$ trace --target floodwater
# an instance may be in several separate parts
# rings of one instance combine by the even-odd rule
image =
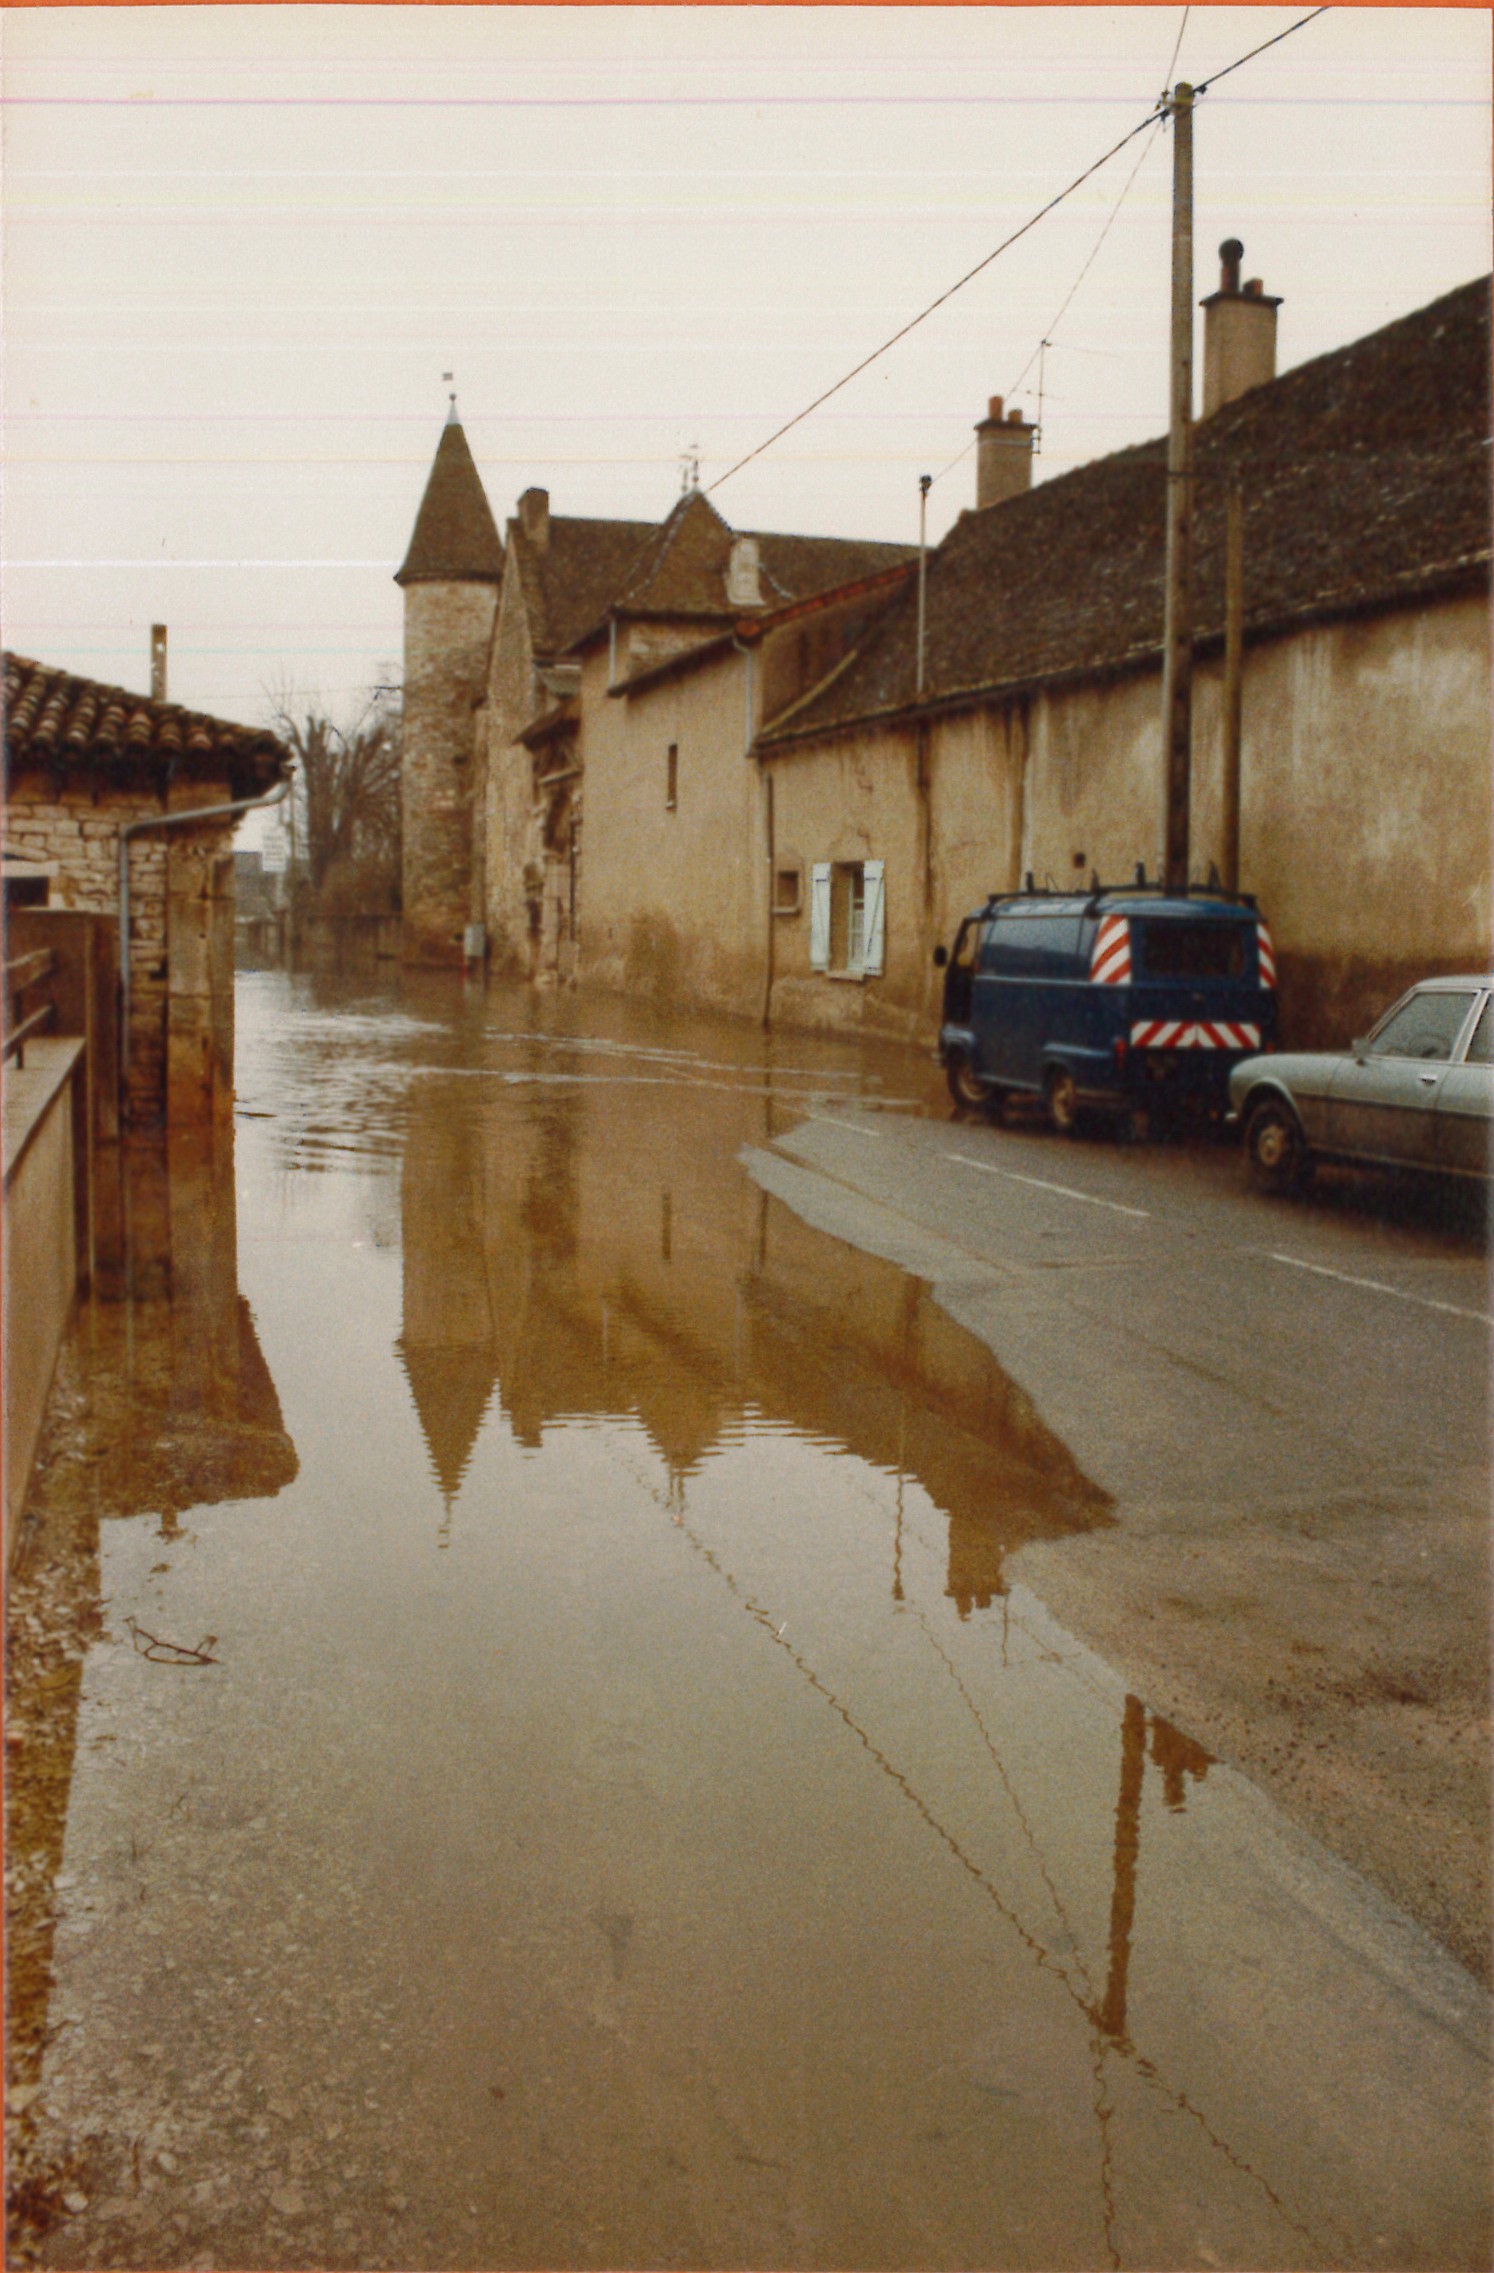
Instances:
[[[137,1166],[130,1206],[137,1298],[88,1308],[68,1357],[36,1521],[80,1524],[100,1604],[56,1704],[71,1731],[48,1864],[62,1863],[42,1943],[27,1946],[23,2139],[36,2218],[24,2251],[56,2266],[798,2267],[1468,2267],[1488,2262],[1486,2003],[1422,1933],[1062,1632],[1010,1567],[1021,1546],[1116,1520],[1015,1381],[905,1275],[811,1230],[756,1185],[743,1158],[810,1114],[943,1110],[921,1058],[570,999],[539,1002],[440,978],[370,982],[270,972],[240,978],[236,1158]],[[23,1694],[14,1763],[40,1725]]]

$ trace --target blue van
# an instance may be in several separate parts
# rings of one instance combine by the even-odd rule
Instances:
[[[1088,1107],[1120,1113],[1224,1112],[1229,1072],[1244,1057],[1274,1047],[1277,1030],[1274,956],[1269,930],[1252,896],[1197,889],[1174,895],[1144,882],[1080,894],[1033,890],[994,896],[961,924],[952,950],[935,949],[935,963],[946,970],[939,1047],[952,1096],[962,1107],[996,1106],[1009,1094],[1041,1097],[1054,1127],[1068,1133]]]

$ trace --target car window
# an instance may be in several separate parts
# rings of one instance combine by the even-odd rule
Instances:
[[[982,955],[982,966],[1009,976],[1041,976],[1065,973],[1069,960],[1077,955],[1080,932],[1080,918],[1022,911],[1000,913],[988,933]]]
[[[1416,994],[1387,1020],[1371,1039],[1370,1051],[1372,1055],[1447,1060],[1475,997],[1472,992],[1437,992]]]
[[[1487,1065],[1494,1063],[1494,997],[1485,1001],[1465,1054],[1465,1063]]]
[[[1133,939],[1140,933],[1142,971],[1149,977],[1220,979],[1239,980],[1246,974],[1247,948],[1254,945],[1254,927],[1217,920],[1158,918],[1132,925]]]

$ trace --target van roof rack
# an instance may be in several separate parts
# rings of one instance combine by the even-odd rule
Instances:
[[[1247,891],[1231,891],[1212,877],[1207,883],[1191,882],[1173,890],[1159,879],[1146,879],[1143,869],[1132,882],[1103,884],[1093,872],[1087,887],[1036,886],[1030,871],[1022,886],[1015,888],[993,888],[988,895],[987,906],[1015,900],[1051,901],[1055,900],[1082,901],[1086,915],[1093,912],[1102,899],[1143,896],[1219,902],[1257,909],[1257,895]]]

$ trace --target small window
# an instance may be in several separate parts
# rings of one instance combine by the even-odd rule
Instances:
[[[677,806],[678,776],[678,744],[670,743],[667,751],[665,804],[667,810],[675,810]]]
[[[791,867],[776,867],[774,874],[773,912],[777,915],[795,915],[802,911],[802,873],[798,865]]]
[[[862,978],[881,974],[884,966],[885,931],[884,892],[885,864],[881,861],[816,863],[812,875],[810,966],[840,976]]]
[[[1447,1061],[1474,999],[1472,993],[1431,991],[1415,995],[1389,1018],[1371,1037],[1370,1050],[1372,1055]]]

